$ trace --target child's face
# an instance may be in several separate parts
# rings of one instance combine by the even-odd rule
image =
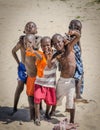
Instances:
[[[29,23],[25,26],[25,33],[28,34],[36,34],[37,32],[37,26],[31,22]]]
[[[44,52],[48,52],[51,48],[51,40],[47,38],[43,40],[41,44],[42,51]]]
[[[24,38],[26,39],[24,39],[24,44],[26,50],[27,48],[30,49],[28,48],[32,49],[30,48],[34,49],[35,47],[35,40],[31,39]]]
[[[59,51],[63,50],[64,46],[63,38],[59,36],[57,36],[57,37],[53,39],[53,45],[56,50]]]
[[[75,30],[80,32],[81,34],[81,24],[79,22],[75,21],[71,21],[69,25],[69,32],[71,30]]]

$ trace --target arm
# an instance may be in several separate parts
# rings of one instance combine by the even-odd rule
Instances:
[[[19,65],[20,61],[18,57],[16,52],[21,48],[21,45],[19,41],[14,48],[12,50],[12,54],[18,65]]]
[[[80,40],[81,34],[77,31],[71,31],[73,30],[69,31],[69,35],[72,35],[70,36],[74,35],[74,37],[70,42],[69,44],[68,44],[71,50],[72,50],[75,44]]]
[[[39,52],[35,50],[31,47],[30,46],[29,51],[34,54],[35,54],[35,55],[38,60],[42,60],[42,56]]]
[[[47,65],[50,69],[55,63],[57,66],[58,62],[59,57],[62,57],[60,56],[62,55],[57,53],[53,54],[53,50],[51,48],[51,51],[46,55],[47,59]]]
[[[42,56],[41,53],[40,55],[38,51],[34,50],[33,51],[34,55],[35,54],[37,59],[42,60]]]
[[[47,65],[50,69],[52,67],[53,63],[52,56],[53,58],[53,52],[52,48],[48,48],[48,49],[45,53],[47,60]]]

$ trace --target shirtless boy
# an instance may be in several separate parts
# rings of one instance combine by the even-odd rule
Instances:
[[[83,86],[82,82],[83,80],[83,72],[84,74],[83,69],[83,65],[81,55],[82,51],[80,41],[78,41],[77,44],[74,45],[75,56],[76,62],[76,68],[74,78],[75,78],[76,86],[76,100],[81,99],[80,101],[83,100],[81,96],[81,93],[83,93]],[[81,34],[82,26],[82,25],[80,21],[75,19],[73,21],[72,19],[69,25],[69,31],[72,30],[76,30],[80,32]]]
[[[66,106],[70,113],[70,123],[74,123],[75,107],[74,99],[75,89],[75,79],[73,78],[75,71],[76,65],[75,56],[73,48],[75,44],[79,41],[80,37],[80,33],[76,31],[69,31],[69,35],[75,35],[75,38],[69,42],[69,41],[64,42],[64,38],[59,34],[57,34],[53,35],[52,40],[53,45],[56,50],[60,53],[57,57],[58,62],[60,63],[61,69],[60,79],[58,80],[57,87],[57,105],[60,105],[62,100],[64,96],[66,96],[67,102],[66,101]]]
[[[18,83],[15,93],[14,97],[14,101],[13,112],[10,114],[12,115],[17,111],[17,107],[20,96],[20,95],[22,92],[24,88],[24,83],[25,85],[27,77],[26,73],[25,64],[24,66],[25,62],[25,51],[24,42],[23,40],[25,36],[26,35],[22,35],[19,39],[18,43],[16,44],[12,50],[12,54],[18,65]],[[24,33],[27,34],[31,34],[35,35],[37,32],[37,27],[35,23],[33,22],[28,22],[25,26]],[[17,54],[17,51],[20,50],[21,54],[21,61],[19,58]],[[39,39],[36,35],[36,40],[39,44],[39,41],[40,37]]]
[[[28,75],[26,85],[26,91],[28,98],[30,113],[30,119],[34,121],[35,121],[35,116],[34,101],[34,83],[36,78],[37,72],[36,61],[37,59],[41,60],[42,57],[41,56],[38,52],[37,49],[38,51],[38,45],[35,41],[35,36],[32,34],[27,34],[24,38],[24,44],[26,49],[25,64],[27,75]]]

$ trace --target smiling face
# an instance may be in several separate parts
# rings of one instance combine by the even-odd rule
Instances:
[[[25,27],[25,31],[23,31],[27,34],[36,34],[37,32],[37,27],[35,23],[33,22],[28,22]]]
[[[62,51],[64,49],[64,45],[63,38],[60,34],[56,34],[54,35],[53,35],[52,39],[52,43],[54,47],[57,51]]]
[[[51,46],[51,41],[50,37],[43,37],[41,40],[41,47],[43,52],[48,52],[50,50]]]

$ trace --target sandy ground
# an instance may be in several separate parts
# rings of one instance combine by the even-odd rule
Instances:
[[[19,109],[17,113],[12,117],[8,116],[12,110],[14,95],[17,83],[17,65],[15,61],[12,56],[11,51],[15,44],[17,43],[19,36],[23,34],[24,25],[29,21],[33,21],[37,24],[38,28],[38,34],[43,36],[46,35],[52,36],[55,33],[59,33],[63,34],[68,31],[68,25],[71,20],[77,18],[81,21],[83,26],[82,33],[81,41],[82,47],[82,54],[84,66],[85,78],[85,85],[83,97],[84,97],[92,101],[87,104],[80,103],[76,104],[76,111],[75,122],[79,122],[80,126],[78,130],[100,130],[99,124],[100,114],[100,102],[99,104],[100,98],[100,5],[92,1],[94,0],[28,0],[17,0],[19,1],[11,0],[0,0],[0,130],[14,130],[12,129],[19,130],[17,129],[24,130],[32,130],[30,129],[39,130],[43,130],[45,129],[52,130],[54,124],[63,119],[67,115],[69,119],[69,113],[64,113],[65,105],[65,100],[63,100],[63,106],[57,108],[58,112],[58,116],[49,122],[42,120],[41,123],[42,123],[41,127],[38,127],[33,124],[33,122],[29,122],[28,104],[25,88],[21,96],[18,107]]]

